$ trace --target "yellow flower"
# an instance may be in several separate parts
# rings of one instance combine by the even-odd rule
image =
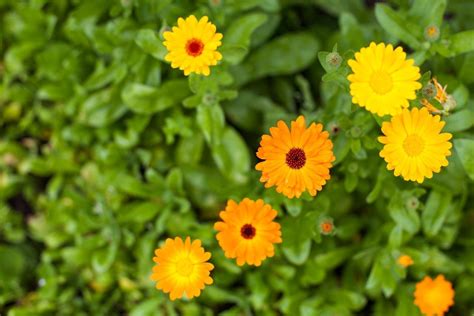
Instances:
[[[262,175],[260,181],[265,183],[266,188],[276,186],[277,192],[281,193],[290,198],[296,197],[299,198],[304,191],[308,191],[314,197],[330,177],[329,171],[335,158],[332,151],[333,146],[332,141],[328,139],[329,133],[323,130],[322,124],[311,124],[307,129],[304,116],[299,116],[297,120],[291,122],[291,131],[283,121],[278,122],[276,127],[269,128],[271,135],[263,135],[257,153],[257,157],[265,161],[256,164],[256,170],[262,171]]]
[[[221,211],[219,215],[222,220],[215,223],[214,228],[219,231],[216,237],[227,258],[237,258],[236,262],[240,267],[245,263],[251,265],[260,266],[263,260],[274,255],[274,248],[273,243],[282,243],[280,225],[272,220],[277,216],[277,211],[260,199],[254,201],[246,198],[238,204],[232,200],[229,200],[224,211]]]
[[[210,71],[209,66],[216,65],[218,61],[222,59],[222,55],[216,50],[221,44],[221,40],[223,36],[221,33],[216,33],[216,26],[208,21],[208,17],[204,16],[198,21],[195,16],[191,15],[184,20],[183,18],[178,18],[178,26],[172,27],[172,32],[168,31],[163,34],[165,39],[164,43],[169,53],[165,56],[165,60],[170,61],[172,68],[178,68],[184,71],[186,76],[193,72],[198,74],[209,75]]]
[[[352,59],[347,61],[353,72],[347,77],[350,82],[350,92],[352,96],[352,102],[366,108],[367,110],[380,116],[388,115],[395,115],[400,113],[402,108],[410,106],[408,101],[416,98],[416,90],[423,86],[417,80],[421,77],[419,68],[413,65],[415,60],[406,58],[406,54],[400,46],[394,49],[392,45],[385,45],[383,42],[377,45],[372,42],[369,47],[363,48],[355,54],[355,60]]]
[[[391,122],[384,122],[382,125],[382,131],[385,135],[378,138],[378,141],[385,145],[379,155],[387,161],[387,170],[394,170],[395,176],[401,176],[407,181],[416,181],[421,184],[425,178],[432,178],[433,172],[440,173],[440,167],[449,165],[446,157],[451,154],[450,149],[452,145],[448,140],[452,138],[451,133],[439,133],[445,124],[438,115],[434,116],[428,113],[426,108],[419,109],[414,107],[411,111],[404,109],[402,113],[392,117]]]
[[[406,255],[400,255],[398,259],[398,264],[399,264],[405,268],[407,268],[409,266],[413,265],[414,262],[410,256]]]
[[[161,290],[165,293],[170,293],[170,299],[173,300],[183,297],[184,293],[188,299],[199,296],[201,291],[205,286],[214,283],[209,273],[214,267],[212,264],[207,262],[211,256],[210,252],[205,252],[201,245],[201,241],[197,240],[191,241],[190,237],[187,237],[184,242],[181,238],[177,237],[173,239],[168,238],[163,246],[155,250],[155,256],[153,260],[156,264],[153,268],[152,280],[157,281],[156,288]]]
[[[443,316],[445,312],[447,312],[450,306],[454,305],[454,291],[450,282],[445,279],[443,275],[438,275],[434,280],[427,276],[421,281],[416,284],[416,289],[414,293],[415,301],[414,299],[414,304],[419,307],[422,313],[427,316]]]
[[[446,92],[446,86],[444,87],[435,79],[437,78],[432,78],[431,81],[436,90],[436,94],[434,98],[443,105],[447,101],[448,97],[448,95]],[[433,105],[426,99],[425,98],[421,100],[421,103],[427,108],[430,113],[436,114],[442,112]]]

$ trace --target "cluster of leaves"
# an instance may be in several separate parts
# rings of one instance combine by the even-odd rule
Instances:
[[[41,0],[19,1],[0,0],[0,77],[0,289],[0,310],[12,315],[173,315],[352,315],[420,315],[413,303],[414,284],[424,276],[444,273],[456,289],[454,313],[463,316],[474,312],[474,131],[474,76],[474,30],[474,7],[470,0],[400,0],[374,6],[369,1],[279,0],[120,0]],[[430,70],[455,98],[458,106],[446,120],[445,130],[454,134],[454,149],[447,168],[420,186],[394,178],[379,155],[380,120],[351,104],[347,83],[347,59],[372,40],[403,45],[424,71]],[[301,113],[310,121],[323,122],[335,145],[336,160],[331,180],[317,197],[290,200],[259,184],[255,153],[261,135],[279,119],[289,121]],[[261,268],[237,267],[218,247],[212,225],[228,198],[238,199],[261,197],[279,211],[284,241],[273,258],[266,261]],[[208,287],[197,300],[170,302],[149,279],[154,248],[168,236],[200,238],[212,256],[214,285]],[[224,36],[222,49],[224,60],[208,77],[184,76],[165,62],[161,32],[191,12],[197,16],[208,15]],[[344,60],[339,68],[329,65],[322,50],[333,48],[336,42]],[[336,233],[322,237],[317,223],[329,217],[335,223]],[[441,38],[432,43],[424,38],[424,28],[433,24],[440,28]],[[402,253],[410,255],[416,263],[406,271],[395,262]]]

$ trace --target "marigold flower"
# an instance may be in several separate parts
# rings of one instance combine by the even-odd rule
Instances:
[[[165,293],[170,293],[170,299],[173,300],[183,297],[184,294],[189,299],[199,296],[201,291],[205,286],[214,283],[209,273],[215,267],[206,261],[210,260],[211,254],[202,248],[200,240],[191,241],[190,237],[187,237],[184,242],[181,238],[177,237],[173,239],[168,238],[163,246],[155,250],[155,256],[153,260],[156,264],[153,268],[152,280],[157,281],[156,288],[161,290]]]
[[[262,175],[260,181],[265,183],[266,188],[276,186],[277,192],[281,193],[290,198],[296,197],[300,197],[303,192],[307,191],[314,197],[330,177],[329,171],[335,158],[332,151],[333,145],[330,139],[328,139],[329,133],[326,131],[322,131],[324,125],[312,123],[307,129],[304,116],[299,116],[297,120],[291,122],[291,131],[283,121],[279,121],[276,127],[269,128],[271,135],[263,135],[257,153],[257,157],[265,161],[256,164],[256,170],[262,171]]]
[[[398,259],[398,264],[399,264],[405,268],[409,267],[409,266],[413,265],[414,262],[410,256],[406,255],[400,255]]]
[[[402,113],[392,117],[391,122],[384,122],[382,125],[382,131],[385,135],[378,138],[378,141],[385,145],[380,154],[387,163],[387,170],[394,170],[395,176],[401,176],[407,181],[416,181],[421,184],[425,178],[432,178],[433,172],[440,173],[440,167],[449,165],[446,157],[451,154],[450,149],[452,145],[448,140],[452,138],[451,133],[439,133],[445,124],[438,115],[434,116],[430,114],[426,108],[419,109],[414,107],[411,111],[404,109]]]
[[[216,237],[227,258],[236,258],[237,265],[241,266],[245,263],[251,265],[260,266],[263,260],[274,255],[274,243],[282,243],[280,225],[273,221],[277,215],[277,211],[267,204],[261,199],[254,201],[246,198],[238,204],[234,200],[229,200],[224,211],[221,211],[219,215],[222,220],[215,223],[214,228],[219,231]]]
[[[388,115],[395,115],[400,113],[401,109],[409,106],[408,100],[412,100],[416,98],[415,91],[423,87],[417,80],[421,77],[419,68],[414,65],[414,59],[406,59],[406,54],[400,46],[393,50],[392,44],[385,45],[384,43],[376,44],[372,42],[368,47],[363,48],[355,54],[355,60],[352,59],[347,61],[353,72],[347,77],[350,82],[350,92],[352,96],[352,102],[366,108],[367,110],[380,116]]]
[[[416,288],[414,294],[415,299],[414,304],[419,307],[420,311],[427,316],[443,316],[445,312],[447,312],[450,306],[454,305],[454,290],[451,283],[445,279],[443,275],[438,275],[434,280],[427,276],[421,281],[416,284]]]
[[[439,28],[435,25],[430,25],[425,28],[424,33],[425,39],[429,41],[436,41],[439,37],[440,36],[440,32]]]
[[[216,65],[218,61],[222,59],[222,55],[216,50],[221,44],[221,40],[224,36],[220,33],[216,33],[216,26],[208,21],[208,17],[204,16],[198,21],[193,14],[185,19],[181,18],[178,19],[178,26],[172,27],[172,32],[168,31],[163,34],[165,39],[164,43],[169,53],[165,56],[165,60],[170,61],[172,68],[178,68],[184,71],[186,76],[193,72],[198,74],[209,75],[210,71],[209,66]]]

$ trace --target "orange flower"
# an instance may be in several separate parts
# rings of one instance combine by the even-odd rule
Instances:
[[[414,263],[414,262],[410,256],[406,255],[401,255],[398,259],[398,264],[399,264],[405,268],[406,268]]]
[[[237,263],[240,267],[245,263],[251,265],[260,266],[263,260],[274,255],[274,248],[273,243],[282,243],[280,225],[273,221],[278,213],[269,204],[265,204],[263,200],[259,199],[255,201],[246,198],[238,204],[232,200],[229,200],[225,210],[220,212],[219,216],[223,220],[215,223],[214,228],[219,231],[216,237],[227,258],[237,258]]]
[[[168,238],[163,246],[155,250],[155,256],[152,260],[157,263],[153,268],[152,280],[157,281],[156,288],[161,290],[165,293],[170,293],[170,299],[173,300],[183,297],[184,293],[188,299],[199,296],[201,291],[205,286],[214,283],[209,273],[214,267],[212,264],[207,262],[211,256],[210,252],[205,252],[201,245],[201,240],[195,240],[191,243],[190,237],[187,237],[184,244],[182,238],[176,237],[175,240]]]
[[[265,161],[256,164],[256,170],[262,171],[262,175],[260,181],[265,183],[266,188],[276,186],[277,192],[281,193],[290,198],[296,197],[299,198],[304,191],[308,191],[314,197],[330,177],[329,171],[335,158],[332,150],[333,146],[332,141],[328,139],[329,133],[322,130],[324,125],[312,123],[307,129],[304,116],[299,116],[296,121],[291,121],[291,131],[283,121],[279,121],[276,127],[269,128],[271,135],[263,135],[257,153],[257,157]]]
[[[415,297],[414,304],[418,306],[423,314],[427,316],[443,316],[445,312],[447,312],[450,306],[454,305],[454,291],[450,282],[445,279],[443,275],[438,275],[434,280],[427,276],[421,281],[416,284],[416,289],[414,295]]]

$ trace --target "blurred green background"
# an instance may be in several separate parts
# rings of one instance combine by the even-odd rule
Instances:
[[[389,315],[420,315],[413,303],[414,285],[426,275],[445,274],[455,287],[455,303],[448,315],[470,315],[474,313],[474,1],[466,0],[367,1],[357,0],[120,0],[0,0],[0,133],[0,314],[13,316],[34,315]],[[446,119],[445,131],[453,133],[453,153],[448,167],[421,185],[395,178],[378,155],[381,145],[377,143],[381,120],[351,103],[348,89],[346,60],[371,41],[401,44],[422,69],[424,84],[429,80],[428,70],[456,98],[457,106]],[[288,200],[271,189],[265,191],[254,168],[259,139],[279,118],[288,122],[303,113],[309,121],[322,122],[331,134],[337,159],[329,182],[316,197]],[[245,197],[262,198],[279,211],[278,221],[283,225],[283,243],[277,246],[276,257],[267,259],[261,267],[237,267],[233,260],[226,259],[218,246],[212,226],[228,198],[239,200]],[[150,282],[153,250],[169,236],[200,238],[212,255],[214,284],[193,301],[171,301]],[[223,35],[223,61],[212,69],[211,77],[186,76],[163,61],[162,31],[189,15],[208,16]],[[323,58],[335,45],[345,60],[339,68],[329,66]],[[318,224],[324,218],[333,218],[337,233],[322,237]],[[433,24],[440,28],[441,37],[432,43],[424,39],[424,28]],[[409,254],[416,263],[405,271],[395,262],[401,253]]]

